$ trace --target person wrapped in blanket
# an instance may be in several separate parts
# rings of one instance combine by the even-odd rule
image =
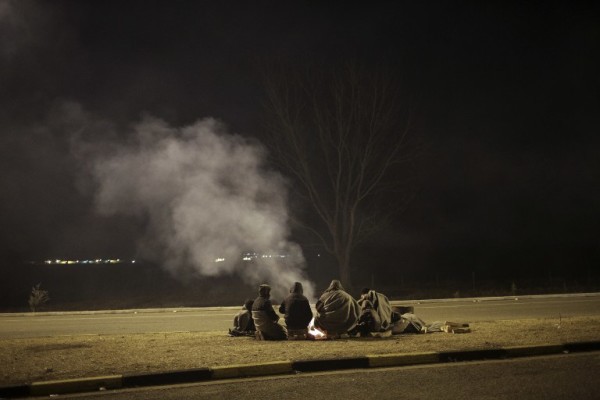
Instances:
[[[346,334],[356,326],[360,313],[360,308],[356,300],[344,290],[343,286],[339,280],[332,280],[329,286],[320,297],[316,304],[317,315],[314,321],[315,327],[325,332],[328,338],[335,338]]]
[[[360,316],[356,327],[352,333],[360,333],[361,336],[391,336],[393,323],[399,319],[399,315],[393,312],[391,304],[388,298],[383,294],[365,287],[361,292],[361,296],[358,302],[360,309]]]
[[[233,324],[233,328],[229,330],[229,336],[254,336],[256,330],[252,316],[252,307],[255,300],[247,299],[244,304],[242,310],[234,317]]]

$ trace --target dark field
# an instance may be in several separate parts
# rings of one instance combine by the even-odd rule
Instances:
[[[46,265],[18,264],[8,270],[12,272],[0,281],[0,312],[29,312],[28,299],[32,287],[38,283],[49,292],[50,301],[38,311],[53,311],[177,307],[228,306],[241,305],[245,298],[255,297],[257,284],[247,285],[236,275],[216,278],[191,278],[186,281],[180,281],[153,264],[139,262],[135,264],[93,265]],[[357,297],[361,287],[370,286],[386,294],[393,300],[514,295],[554,293],[592,292],[600,289],[598,276],[549,276],[537,279],[531,278],[516,279],[480,277],[469,273],[465,277],[417,276],[368,276],[357,274],[358,283],[351,293]],[[327,277],[316,282],[317,294],[325,289],[331,279]],[[281,300],[274,296],[273,303]]]

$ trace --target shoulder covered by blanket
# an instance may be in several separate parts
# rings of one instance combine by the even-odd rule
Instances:
[[[344,291],[339,281],[333,281],[329,287],[321,296],[317,304],[317,310],[319,314],[316,319],[317,324],[330,333],[344,333],[351,329],[355,326],[360,314],[360,307],[355,299],[350,295]]]
[[[385,295],[374,290],[369,290],[365,297],[361,298],[358,302],[362,309],[364,309],[368,303],[369,305],[377,315],[378,319],[378,325],[377,330],[386,330],[391,328],[392,320],[392,309],[390,301]]]

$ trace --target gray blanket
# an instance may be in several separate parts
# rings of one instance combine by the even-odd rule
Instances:
[[[357,302],[354,298],[344,291],[339,281],[333,281],[329,288],[323,293],[316,305],[318,314],[315,318],[315,325],[319,328],[325,331],[328,335],[337,335],[346,333],[356,326],[360,313],[360,308]]]
[[[362,309],[368,301],[377,317],[373,319],[377,322],[377,326],[374,327],[374,332],[385,331],[391,329],[392,325],[391,321],[392,315],[392,307],[388,298],[383,294],[370,289],[366,296],[361,298],[358,302]]]

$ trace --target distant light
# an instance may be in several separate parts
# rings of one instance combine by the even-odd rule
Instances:
[[[225,258],[218,258],[214,260],[216,261],[214,262],[221,262],[225,261]]]

